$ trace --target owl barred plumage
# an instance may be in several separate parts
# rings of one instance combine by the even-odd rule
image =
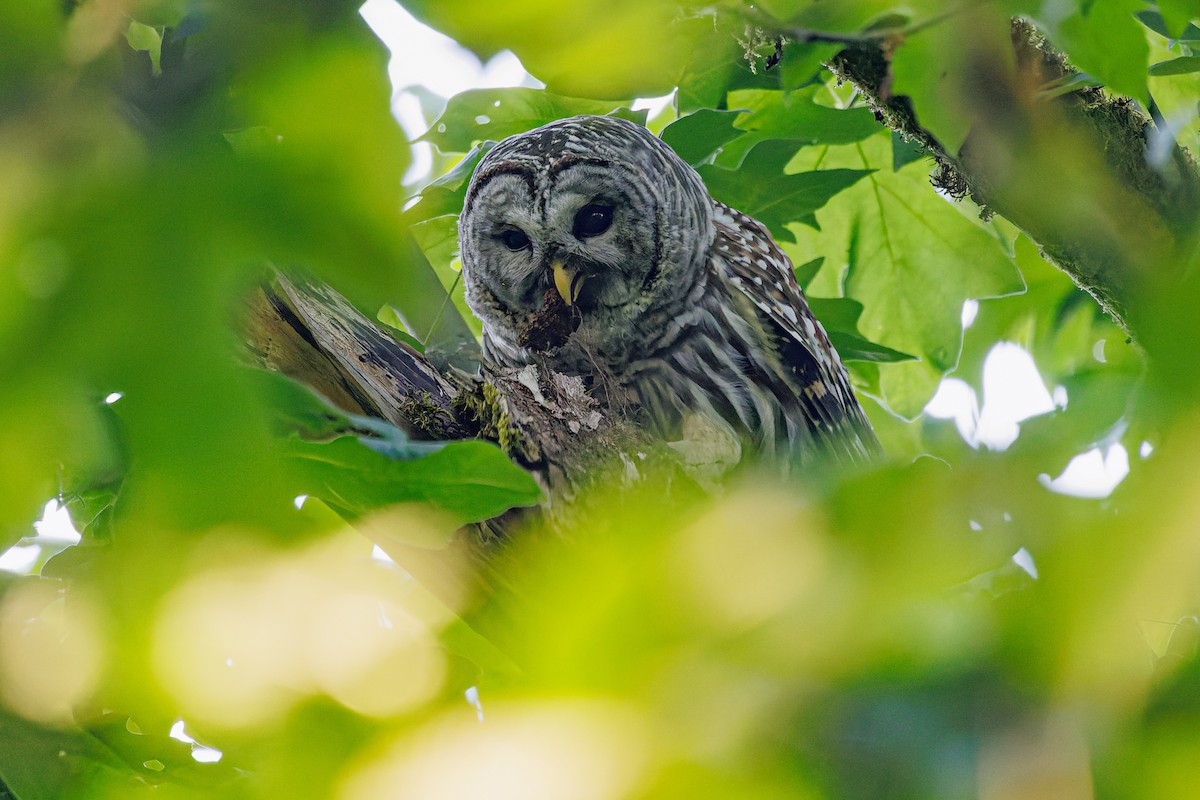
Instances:
[[[759,222],[712,199],[698,174],[644,127],[613,117],[582,116],[558,121],[500,142],[480,162],[468,188],[459,237],[467,302],[483,322],[484,367],[519,367],[533,363],[585,379],[604,403],[651,427],[669,442],[683,437],[694,420],[720,428],[756,458],[788,465],[807,463],[820,456],[844,460],[864,459],[877,452],[878,443],[855,397],[837,353],[809,309],[788,260]],[[533,341],[527,334],[559,299],[572,324],[561,331],[561,341]]]

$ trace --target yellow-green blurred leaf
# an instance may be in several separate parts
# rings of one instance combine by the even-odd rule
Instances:
[[[450,99],[445,110],[421,138],[434,144],[442,151],[465,153],[478,143],[489,140],[498,141],[514,134],[523,132],[562,118],[583,114],[612,114],[626,105],[618,101],[595,100],[554,95],[540,90],[517,87],[505,89],[480,89],[463,92]],[[630,112],[626,109],[623,115],[644,124],[645,112]]]
[[[162,74],[161,60],[163,32],[153,27],[131,20],[125,34],[126,39],[133,50],[147,53],[151,62],[153,74],[157,76]]]
[[[502,14],[487,0],[465,0],[448,4],[431,0],[411,0],[405,5],[421,19],[486,57],[502,49],[512,49],[522,61],[523,65],[553,91],[565,95],[611,99],[661,95],[671,90],[694,46],[711,32],[711,21],[683,18],[681,5],[669,0],[587,0],[565,3],[548,0],[531,0],[507,5]]]
[[[1052,26],[1051,35],[1056,44],[1064,50],[1076,66],[1092,75],[1114,91],[1128,95],[1148,105],[1148,93],[1146,82],[1149,49],[1143,29],[1134,16],[1142,4],[1133,0],[1110,0],[1094,3],[1088,12],[1078,11]]]

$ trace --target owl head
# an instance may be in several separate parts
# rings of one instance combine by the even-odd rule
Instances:
[[[558,370],[568,372],[597,366],[618,369],[643,355],[690,297],[703,289],[706,255],[714,236],[711,201],[698,174],[644,127],[615,117],[581,116],[557,121],[498,143],[480,162],[469,184],[459,225],[459,243],[467,302],[483,323],[485,356],[512,366],[545,357]],[[521,336],[538,317],[548,299],[564,303],[573,319],[570,337],[541,353]]]

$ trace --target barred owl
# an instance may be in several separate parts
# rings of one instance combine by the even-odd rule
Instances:
[[[458,229],[467,303],[482,321],[484,368],[520,367],[532,363],[582,378],[608,408],[620,410],[670,442],[684,438],[697,419],[736,441],[740,455],[791,466],[828,456],[840,461],[865,459],[878,445],[826,333],[811,313],[788,260],[759,222],[711,198],[697,172],[644,127],[615,117],[581,116],[555,122],[499,142],[480,162],[469,185]]]

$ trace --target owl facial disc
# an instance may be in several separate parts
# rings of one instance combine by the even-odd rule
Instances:
[[[481,159],[469,184],[458,226],[466,301],[482,321],[487,352],[514,364],[552,351],[551,366],[565,373],[618,372],[658,348],[661,341],[677,335],[675,328],[665,322],[676,308],[699,295],[704,282],[714,231],[710,199],[698,175],[647,129],[623,119],[585,116],[561,120],[499,142]],[[560,316],[562,324],[548,325]]]

